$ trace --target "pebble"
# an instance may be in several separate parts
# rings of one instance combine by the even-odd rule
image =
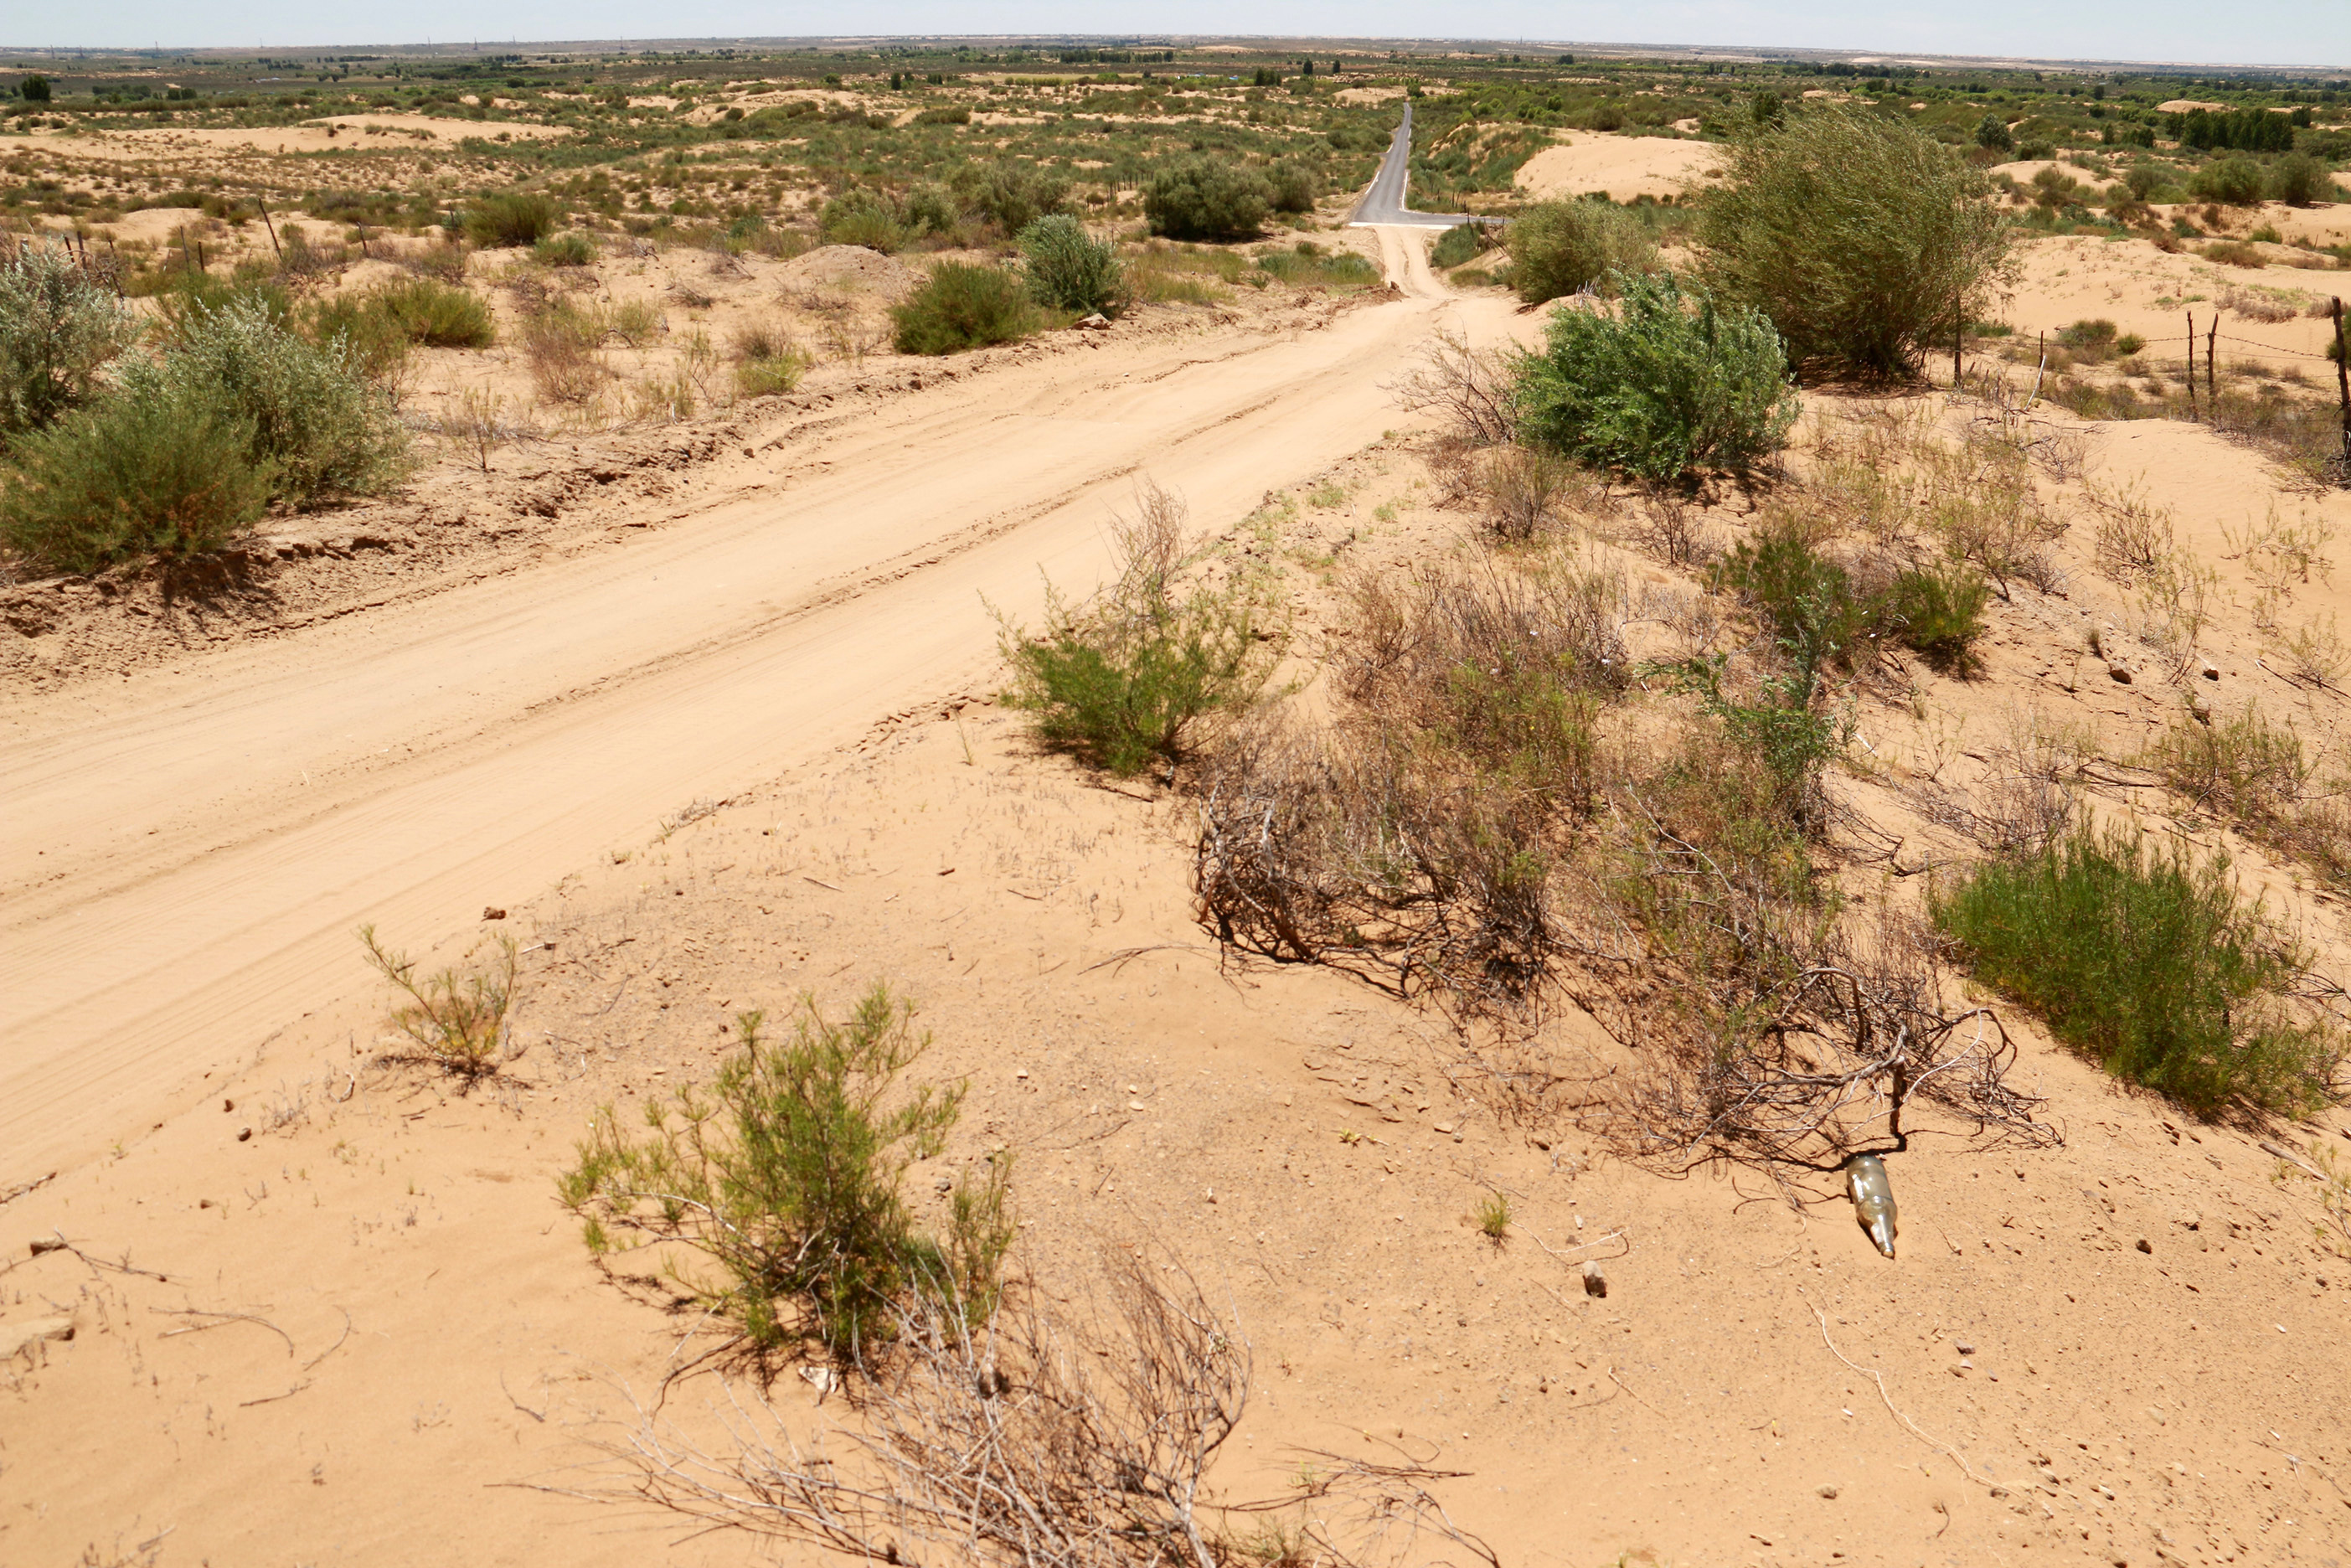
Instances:
[[[1840,1488],[1835,1485],[1831,1484],[1820,1486],[1817,1490],[1817,1495],[1825,1500],[1835,1500],[1840,1494]]]
[[[2107,667],[2107,672],[2111,679],[2116,683],[2126,685],[2132,684],[2133,676],[2128,667],[2119,662],[2110,662]]]
[[[1583,1289],[1588,1296],[1604,1299],[1608,1293],[1608,1286],[1603,1270],[1597,1261],[1588,1261],[1583,1266],[1582,1278]]]

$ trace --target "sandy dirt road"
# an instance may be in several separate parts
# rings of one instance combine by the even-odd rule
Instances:
[[[1436,325],[1449,319],[1485,338],[1510,329],[1506,305],[1447,299],[1425,265],[1426,235],[1383,234],[1384,257],[1406,298],[1348,312],[1329,328],[1279,340],[1237,332],[1054,358],[914,394],[765,477],[626,547],[482,581],[422,601],[193,657],[175,672],[16,700],[7,715],[0,789],[9,818],[0,876],[0,1183],[77,1160],[185,1100],[204,1073],[246,1058],[276,1029],[368,985],[351,934],[362,921],[420,950],[470,932],[483,906],[541,887],[696,799],[721,798],[849,740],[894,711],[987,678],[996,632],[981,600],[1033,615],[1043,570],[1065,584],[1092,582],[1103,558],[1103,521],[1144,475],[1186,495],[1198,522],[1229,523],[1263,496],[1375,439],[1402,418],[1387,388]]]

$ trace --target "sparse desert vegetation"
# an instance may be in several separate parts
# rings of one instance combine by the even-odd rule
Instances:
[[[0,1387],[41,1443],[10,1442],[0,1560],[636,1563],[658,1528],[666,1559],[1283,1568],[1930,1556],[2074,1564],[2324,1557],[2341,1511],[2351,875],[2337,313],[2351,89],[2325,73],[1372,44],[861,39],[763,44],[54,55],[0,77],[0,673],[11,693],[0,1092]],[[1350,223],[1407,104],[1411,206],[1474,222]]]

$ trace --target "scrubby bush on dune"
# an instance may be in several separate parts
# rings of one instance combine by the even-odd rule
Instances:
[[[292,333],[257,301],[193,312],[160,361],[132,361],[120,378],[127,394],[163,390],[213,407],[252,429],[252,460],[271,469],[275,495],[300,505],[332,494],[369,494],[385,489],[404,472],[408,437],[388,400],[369,388],[347,349],[339,343],[313,344]]]
[[[1017,242],[1025,260],[1029,291],[1037,303],[1053,308],[1083,312],[1108,311],[1118,302],[1123,271],[1111,244],[1092,238],[1077,218],[1058,214],[1039,219],[1019,232]]]
[[[561,1201],[584,1218],[587,1245],[599,1256],[627,1246],[670,1245],[708,1260],[712,1273],[672,1272],[698,1302],[764,1352],[810,1334],[842,1361],[855,1362],[893,1340],[902,1311],[921,1301],[944,1304],[977,1321],[991,1312],[1013,1229],[1008,1210],[1008,1157],[996,1155],[954,1189],[944,1236],[918,1232],[900,1190],[909,1164],[936,1155],[959,1117],[965,1084],[901,1086],[900,1080],[930,1044],[911,1024],[912,1009],[878,985],[841,1019],[827,1019],[809,998],[789,1040],[769,1040],[758,1012],[740,1017],[741,1042],[706,1092],[689,1089],[648,1107],[645,1130],[631,1134],[608,1105],[558,1186]]]
[[[1270,204],[1273,211],[1287,214],[1311,213],[1321,192],[1321,183],[1312,171],[1301,165],[1286,162],[1273,165],[1268,172],[1268,182],[1271,193]]]
[[[962,224],[962,212],[956,196],[948,187],[935,182],[923,182],[911,187],[899,205],[903,223],[909,235],[951,236]]]
[[[956,192],[970,208],[1008,235],[1016,235],[1039,218],[1062,212],[1067,208],[1069,182],[1066,176],[1027,162],[1008,160],[984,165],[966,165],[950,177]]]
[[[1436,267],[1449,268],[1461,266],[1474,259],[1479,252],[1478,226],[1465,223],[1447,231],[1431,246],[1430,263]]]
[[[191,388],[152,383],[133,392],[113,394],[18,438],[9,453],[9,470],[0,481],[0,540],[38,571],[89,572],[145,554],[183,555],[215,549],[259,517],[268,501],[272,475],[253,460],[254,427]]]
[[[1988,317],[1993,298],[2012,275],[2009,225],[1987,201],[1988,183],[1953,153],[1909,124],[1861,109],[1835,106],[1810,111],[1730,147],[1724,183],[1702,201],[1699,236],[1706,253],[1702,277],[1719,303],[1750,307],[1770,318],[1797,362],[1816,361],[1869,375],[1906,375],[1965,318]]]
[[[1035,329],[1036,316],[1021,279],[999,268],[949,261],[940,263],[904,303],[892,308],[895,344],[900,352],[933,355],[951,353],[1015,340]]]
[[[2039,1010],[2060,1040],[2124,1077],[2210,1116],[2238,1102],[2292,1111],[2318,1103],[2341,1047],[2330,1030],[2294,1017],[2285,995],[2300,967],[2283,932],[2239,898],[2225,859],[2195,860],[2185,845],[2159,850],[2126,830],[2102,831],[2085,824],[2034,852],[1985,864],[1933,901],[1934,918],[1959,943],[1980,977]]]
[[[1742,470],[1782,446],[1797,411],[1786,371],[1786,351],[1770,322],[1756,312],[1687,295],[1670,274],[1642,276],[1614,274],[1622,298],[1614,309],[1562,309],[1550,321],[1543,350],[1527,354],[1518,362],[1514,397],[1521,439],[1588,463],[1653,481],[1677,481],[1701,469]]]
[[[547,235],[536,241],[532,248],[534,259],[545,265],[556,267],[584,267],[593,262],[597,255],[597,247],[591,236],[577,230],[570,232]]]
[[[1253,234],[1262,226],[1276,193],[1265,176],[1252,169],[1207,155],[1193,155],[1179,160],[1155,173],[1144,184],[1144,211],[1155,232],[1176,238],[1233,238]]]
[[[508,248],[534,246],[555,230],[560,221],[560,214],[552,197],[540,193],[507,192],[483,197],[465,213],[465,231],[475,245],[486,248]]]
[[[2293,152],[2279,159],[2272,164],[2268,172],[2268,193],[2271,199],[2298,206],[2338,199],[2339,193],[2330,172],[2318,160],[2304,152]]]
[[[2190,190],[2197,200],[2231,205],[2248,206],[2257,204],[2262,200],[2267,181],[2262,166],[2246,158],[2230,158],[2199,170],[2190,179]]]
[[[852,189],[828,202],[820,214],[818,228],[827,244],[860,246],[885,254],[895,252],[906,243],[906,230],[894,204],[885,193],[862,187]]]
[[[1507,229],[1506,243],[1511,260],[1510,282],[1527,303],[1538,303],[1574,293],[1587,285],[1604,282],[1612,272],[1643,273],[1656,265],[1656,247],[1646,230],[1628,213],[1602,199],[1534,204],[1523,211]]]
[[[40,428],[94,396],[102,367],[138,339],[139,318],[105,287],[86,276],[62,246],[37,245],[18,247],[13,258],[0,264],[0,445],[24,433]]]
[[[1036,634],[1005,620],[1000,645],[1014,674],[1009,703],[1032,713],[1039,739],[1114,774],[1134,775],[1155,759],[1186,756],[1202,722],[1245,708],[1263,685],[1273,665],[1275,644],[1262,639],[1255,607],[1240,589],[1184,582],[1204,551],[1201,543],[1184,537],[1184,504],[1167,492],[1146,486],[1135,519],[1119,521],[1114,529],[1119,575],[1094,600],[1076,604],[1049,587],[1046,625]]]

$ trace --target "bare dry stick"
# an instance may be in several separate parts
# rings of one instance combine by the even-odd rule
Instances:
[[[1818,1320],[1824,1344],[1838,1360],[1853,1370],[1872,1379],[1890,1414],[1907,1430],[1924,1443],[1954,1461],[1967,1478],[1989,1488],[1995,1484],[1987,1478],[1978,1475],[1959,1452],[1949,1445],[1928,1435],[1893,1404],[1882,1375],[1873,1369],[1862,1367],[1846,1357],[1834,1344],[1829,1334],[1826,1315],[1799,1291],[1799,1296]]]

